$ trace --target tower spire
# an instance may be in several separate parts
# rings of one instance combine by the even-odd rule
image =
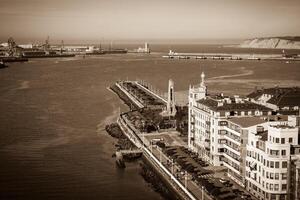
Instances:
[[[205,82],[204,78],[205,80],[205,75],[203,71],[201,74],[201,82],[200,86],[202,87],[205,86]]]

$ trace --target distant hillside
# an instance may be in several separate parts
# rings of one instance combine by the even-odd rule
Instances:
[[[238,47],[245,48],[260,48],[279,49],[300,49],[300,36],[294,37],[288,36],[286,37],[277,37],[259,38],[249,39],[244,41],[244,42],[239,45],[238,46]]]

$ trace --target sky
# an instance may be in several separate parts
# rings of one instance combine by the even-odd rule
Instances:
[[[242,39],[258,37],[279,36],[293,36],[300,35],[300,0],[0,0],[0,41],[7,41],[7,38],[11,36],[18,41],[32,41],[45,40],[48,35],[52,40],[77,41],[122,40],[147,40],[151,39],[156,40],[189,40],[198,39],[203,40]]]

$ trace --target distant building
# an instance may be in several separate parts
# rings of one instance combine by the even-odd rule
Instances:
[[[139,47],[139,48],[134,50],[135,52],[140,53],[150,53],[151,52],[150,49],[149,44],[146,42],[144,46],[145,47]]]
[[[297,114],[299,113],[300,101],[300,88],[298,87],[282,88],[278,87],[274,87],[274,88],[261,89],[259,90],[257,89],[253,92],[248,95],[251,101],[268,107],[272,109],[273,111],[278,112],[282,114]]]
[[[24,49],[33,49],[34,47],[34,45],[32,44],[21,44],[17,46],[20,47]]]

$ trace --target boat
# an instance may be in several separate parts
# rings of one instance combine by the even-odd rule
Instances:
[[[91,52],[86,52],[85,55],[101,55],[106,54],[102,51],[95,51]]]
[[[103,50],[103,53],[108,54],[125,54],[129,51],[126,49],[112,49],[110,50]]]
[[[24,58],[45,58],[62,57],[73,57],[76,55],[74,54],[60,54],[55,51],[24,51],[21,56]]]
[[[6,57],[0,57],[0,59],[3,63],[12,62],[26,62],[29,60],[27,58],[17,57],[10,57],[4,56]]]

